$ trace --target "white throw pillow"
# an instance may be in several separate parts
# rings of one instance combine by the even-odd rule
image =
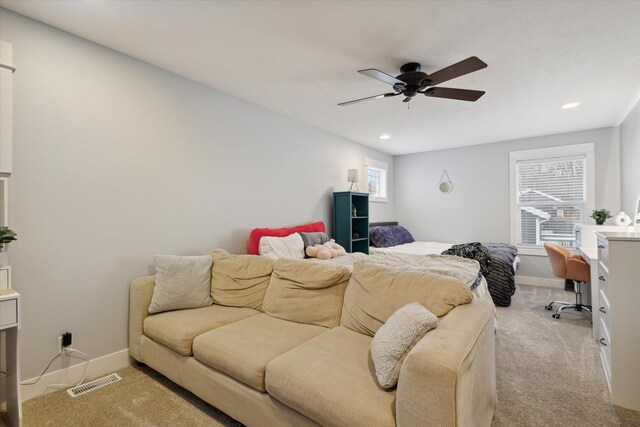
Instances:
[[[304,242],[299,233],[294,233],[285,237],[264,236],[259,240],[259,255],[273,259],[301,259],[305,258],[304,246]]]
[[[381,387],[385,389],[393,388],[398,382],[401,367],[407,355],[416,343],[425,336],[427,332],[437,327],[438,320],[436,316],[418,302],[414,302],[404,306],[391,315],[375,334],[371,343],[370,350],[378,381]]]
[[[210,255],[198,256],[186,256],[156,255],[154,258],[156,274],[154,291],[148,313],[157,313],[170,310],[197,308],[212,305],[210,285],[212,259]]]

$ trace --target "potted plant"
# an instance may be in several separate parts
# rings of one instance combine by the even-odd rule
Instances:
[[[597,225],[600,225],[605,224],[604,223],[607,218],[611,218],[612,216],[609,210],[603,209],[596,209],[592,211],[591,217],[595,220]]]
[[[0,251],[4,252],[7,248],[7,245],[11,242],[17,240],[16,236],[18,235],[6,226],[0,226]]]

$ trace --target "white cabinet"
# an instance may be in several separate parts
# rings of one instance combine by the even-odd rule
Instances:
[[[592,307],[599,312],[599,333],[600,353],[613,404],[640,411],[640,364],[637,359],[640,354],[640,336],[638,303],[640,299],[640,232],[606,232],[597,234],[598,256],[598,307]]]
[[[592,326],[593,339],[597,341],[600,339],[600,323],[599,319],[602,313],[597,309],[601,306],[599,302],[600,298],[597,285],[598,279],[598,271],[597,242],[596,233],[601,232],[633,231],[633,227],[627,226],[584,224],[574,224],[574,230],[576,241],[576,246],[579,250],[579,254],[590,264],[590,273],[591,277],[590,290],[590,303],[593,309],[592,318],[593,323]]]
[[[20,294],[12,290],[0,290],[0,331],[4,332],[6,336],[6,345],[0,346],[0,357],[4,357],[6,361],[6,371],[5,382],[3,386],[3,392],[6,388],[6,395],[7,411],[9,418],[10,424],[16,427],[22,426],[22,413],[20,387],[20,364],[19,345],[20,313]]]
[[[592,224],[574,224],[574,230],[576,241],[576,247],[580,247],[595,248],[597,242],[596,233],[603,232],[633,231],[633,226],[600,225]]]
[[[0,68],[0,173],[9,174],[12,172],[12,95],[13,74],[12,45],[4,41],[0,41],[0,64],[3,64]]]

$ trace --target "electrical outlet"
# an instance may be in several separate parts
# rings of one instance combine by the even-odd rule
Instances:
[[[66,332],[60,336],[58,336],[58,351],[59,353],[63,352],[65,348],[71,348],[72,340],[72,335],[70,332]]]
[[[68,332],[65,332],[62,336],[62,346],[66,348],[66,347],[70,347],[72,343],[72,333]]]

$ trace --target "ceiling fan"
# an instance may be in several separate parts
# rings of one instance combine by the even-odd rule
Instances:
[[[486,68],[487,64],[478,58],[474,56],[430,74],[423,72],[419,63],[412,62],[403,65],[400,70],[401,74],[395,77],[375,69],[364,69],[357,72],[393,86],[394,92],[386,93],[337,104],[341,107],[365,101],[402,95],[406,97],[402,102],[408,102],[419,93],[431,97],[444,98],[474,102],[484,95],[484,91],[439,87],[433,87],[450,80]]]

